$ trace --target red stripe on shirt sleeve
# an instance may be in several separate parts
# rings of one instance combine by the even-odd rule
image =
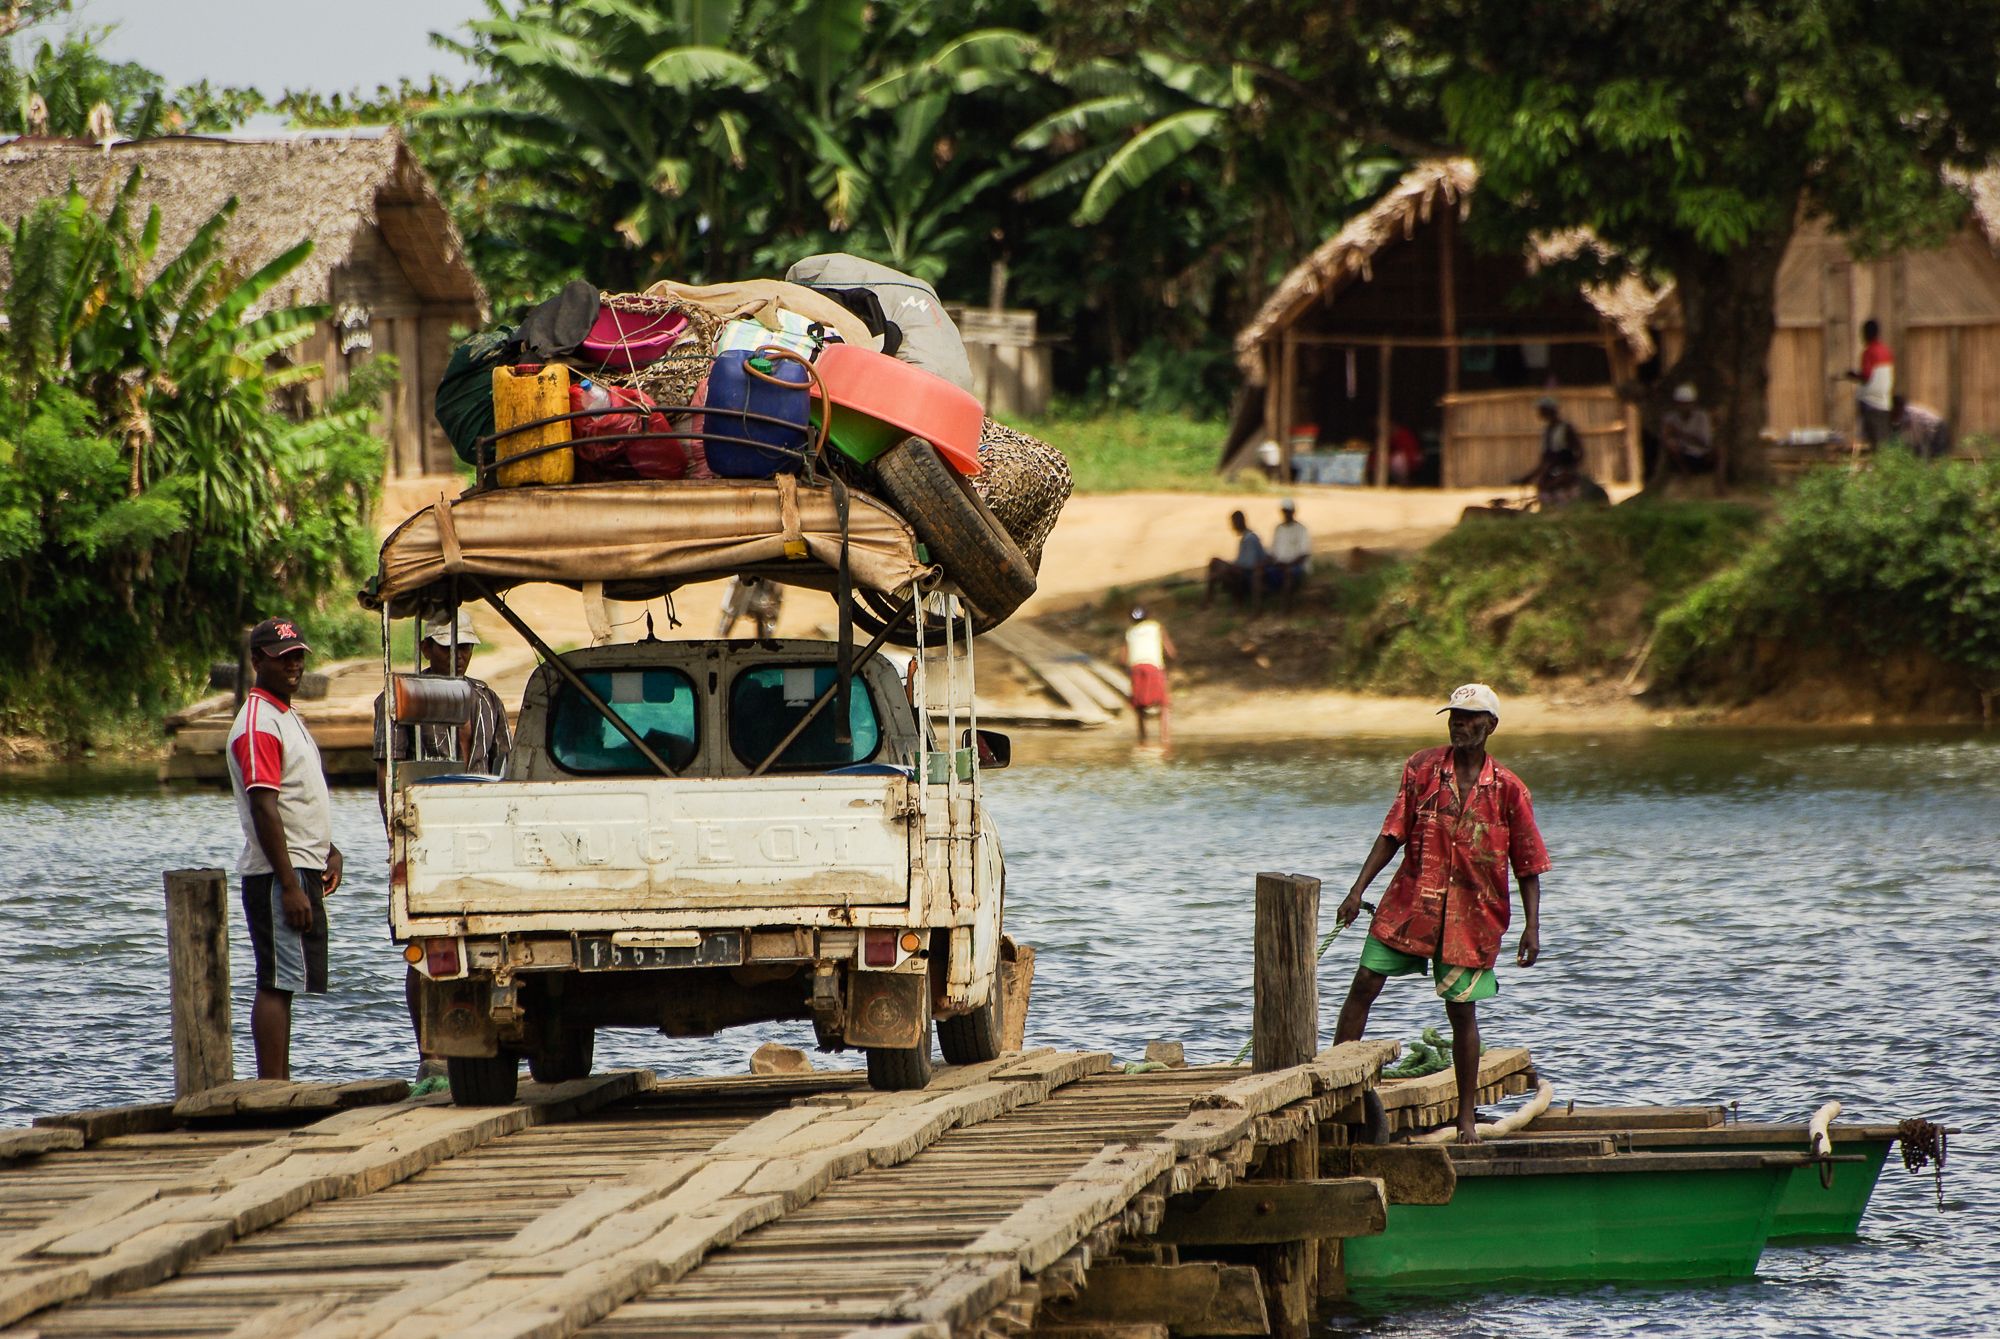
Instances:
[[[244,732],[232,743],[246,789],[259,788],[280,789],[283,772],[283,748],[281,739],[274,733],[259,728],[258,704],[253,698]]]

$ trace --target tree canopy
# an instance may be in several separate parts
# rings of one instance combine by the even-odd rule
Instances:
[[[1353,0],[1335,7],[1304,0],[1141,0],[1121,29],[1066,32],[1073,50],[1189,48],[1252,70],[1302,134],[1472,155],[1483,174],[1474,230],[1494,247],[1518,246],[1528,234],[1587,226],[1611,249],[1580,254],[1576,264],[1631,270],[1674,281],[1686,324],[1687,351],[1671,379],[1693,379],[1722,411],[1723,434],[1748,466],[1761,423],[1777,264],[1801,219],[1819,217],[1865,251],[1938,240],[1963,217],[1966,200],[1947,178],[1950,170],[1983,167],[2000,146],[2000,7],[1945,0],[1775,0],[1750,6],[1733,0],[1591,0],[1587,3],[1506,5],[1479,0]]]

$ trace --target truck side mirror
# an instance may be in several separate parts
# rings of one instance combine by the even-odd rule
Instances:
[[[982,770],[999,770],[1008,767],[1011,761],[1011,740],[1006,734],[988,730],[966,730],[960,747],[975,748],[978,764]]]

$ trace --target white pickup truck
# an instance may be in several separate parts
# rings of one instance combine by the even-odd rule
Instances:
[[[422,507],[391,532],[361,602],[382,616],[386,708],[393,728],[415,727],[416,756],[387,764],[391,931],[418,976],[419,1030],[425,1052],[446,1057],[454,1101],[470,1105],[512,1101],[522,1057],[542,1081],[588,1074],[598,1028],[641,1027],[688,1037],[764,1020],[811,1020],[823,1047],[864,1049],[873,1085],[920,1088],[930,1080],[932,1029],[948,1062],[989,1060],[1001,1050],[1003,854],[982,799],[982,771],[1008,762],[1006,737],[977,730],[966,616],[958,592],[904,518],[874,497],[831,481],[782,475],[768,481],[632,482],[472,490]],[[864,595],[889,612],[864,647],[846,633],[837,641],[647,640],[558,653],[506,601],[513,588],[543,582],[640,601],[731,572],[828,592],[843,623]],[[469,720],[473,693],[461,678],[398,672],[391,656],[397,619],[460,614],[482,600],[538,652],[504,777],[467,776],[455,763],[424,760],[424,743]],[[905,632],[917,649],[909,685],[876,650]]]
[[[406,764],[390,798],[392,931],[419,974],[423,1049],[447,1057],[453,1098],[463,1105],[512,1101],[521,1057],[538,1080],[557,1081],[589,1073],[597,1028],[638,1026],[687,1037],[763,1020],[810,1019],[823,1048],[864,1047],[875,1087],[922,1087],[930,1078],[932,1021],[946,1061],[964,1064],[1000,1054],[1002,851],[980,794],[981,769],[1006,762],[1006,738],[969,730],[942,753],[892,665],[878,656],[855,666],[844,733],[829,708],[796,727],[837,683],[836,646],[825,641],[645,641],[569,652],[535,671],[523,700],[506,780],[467,778]]]

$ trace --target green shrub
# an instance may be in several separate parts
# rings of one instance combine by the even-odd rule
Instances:
[[[1517,690],[1539,675],[1605,675],[1629,662],[1651,616],[1734,558],[1758,522],[1755,509],[1731,503],[1634,501],[1618,507],[1470,521],[1453,529],[1412,560],[1355,581],[1340,663],[1350,686],[1402,692],[1440,691],[1474,678]]]
[[[1727,684],[1741,694],[1759,692],[1770,650],[1777,646],[1830,648],[1873,658],[1919,649],[1989,685],[2000,679],[2000,462],[1925,464],[1901,452],[1886,452],[1866,472],[1822,471],[1802,479],[1766,530],[1732,567],[1700,585],[1662,614],[1654,664],[1661,681],[1700,696]]]

